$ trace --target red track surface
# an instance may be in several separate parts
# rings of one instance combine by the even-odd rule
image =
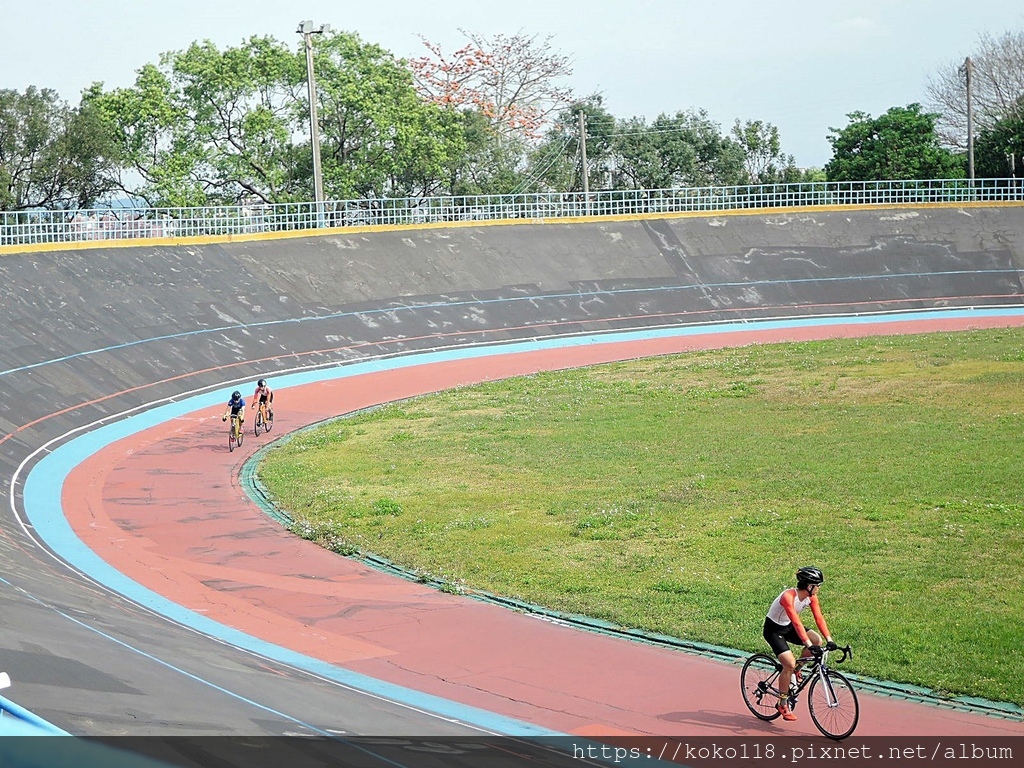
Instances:
[[[802,704],[798,723],[761,723],[748,713],[739,695],[739,666],[569,628],[386,575],[289,534],[248,501],[237,484],[240,466],[265,439],[249,435],[242,449],[229,454],[219,409],[184,416],[118,442],[93,455],[71,473],[62,492],[67,516],[82,540],[106,561],[134,580],[188,608],[254,636],[373,677],[570,734],[696,736],[817,734]],[[1013,318],[988,321],[949,321],[747,332],[585,346],[432,364],[279,390],[275,437],[307,424],[379,403],[466,384],[547,370],[688,350],[774,341],[943,330],[1024,323]],[[1024,723],[980,716],[861,693],[862,715],[857,735],[1024,736]]]

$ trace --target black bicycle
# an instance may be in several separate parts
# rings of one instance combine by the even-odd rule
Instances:
[[[808,688],[808,708],[812,720],[820,732],[834,740],[843,740],[853,733],[859,721],[859,704],[855,690],[847,678],[829,666],[829,653],[841,651],[842,655],[835,663],[841,663],[852,656],[852,649],[848,645],[835,651],[824,649],[821,656],[799,661],[797,669],[801,672],[802,680],[796,681],[796,674],[792,679],[788,696],[791,710],[795,707],[803,691]],[[752,713],[761,720],[770,721],[780,716],[777,706],[780,694],[777,684],[782,667],[777,659],[765,653],[756,653],[748,658],[742,668],[740,682],[744,701]]]

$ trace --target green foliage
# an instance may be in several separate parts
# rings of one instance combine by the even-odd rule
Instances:
[[[615,141],[619,162],[613,187],[661,189],[683,186],[731,185],[744,182],[744,151],[735,141],[721,135],[719,127],[703,110],[677,113],[673,116],[660,115],[649,127],[643,118],[634,118],[621,124]]]
[[[170,79],[154,65],[148,63],[138,71],[134,86],[105,92],[95,87],[90,99],[116,137],[121,168],[143,178],[143,186],[133,188],[133,193],[145,199],[150,205],[183,206],[203,204],[206,200],[202,189],[192,186],[188,173],[194,163],[187,161],[182,152],[171,152],[172,131],[179,121],[179,114],[173,102],[173,91]],[[187,142],[181,140],[179,147]]]
[[[351,32],[317,34],[313,44],[325,195],[333,199],[583,191],[578,113],[585,113],[589,189],[632,189],[722,185],[964,177],[965,159],[938,145],[935,114],[923,112],[918,104],[892,108],[878,118],[854,111],[846,128],[829,130],[834,155],[824,170],[796,168],[794,157],[784,154],[778,128],[762,120],[735,121],[728,135],[700,108],[663,114],[650,123],[643,117],[620,119],[608,112],[599,93],[577,99],[557,82],[570,73],[568,58],[550,49],[550,40],[521,34],[490,39],[467,33],[473,45],[448,56],[424,40],[433,55],[407,62]],[[309,201],[314,198],[305,51],[267,36],[255,36],[224,50],[205,40],[140,67],[133,86],[107,91],[95,83],[73,109],[47,90],[0,91],[0,208],[86,207],[118,190],[158,207]],[[1017,91],[987,82],[987,68],[978,65],[979,84],[1006,96],[984,108],[975,150],[979,176],[1006,176],[1006,155],[1024,149]],[[988,51],[1000,65],[999,82],[1014,82],[1013,35]],[[962,88],[953,71],[942,91],[958,105]]]
[[[89,208],[111,193],[124,188],[120,181],[120,170],[123,165],[116,128],[108,119],[100,103],[101,87],[94,84],[84,93],[79,107],[72,112],[68,129],[63,138],[60,154],[64,160],[67,174],[67,196],[72,207]]]
[[[833,148],[833,157],[826,165],[825,170],[829,181],[911,180],[963,178],[965,174],[963,159],[941,146],[935,129],[937,114],[922,112],[920,104],[911,104],[906,107],[893,107],[876,119],[860,111],[848,114],[850,124],[842,129],[831,128],[829,138]]]
[[[187,206],[237,203],[249,200],[278,202],[301,197],[291,175],[292,95],[302,73],[298,57],[271,38],[252,37],[239,48],[218,49],[212,42],[193,43],[187,50],[163,54],[160,65],[147,65],[140,69],[134,85],[105,94],[96,100],[123,137],[121,151],[129,167],[146,181],[135,193],[154,206]]]
[[[1015,174],[1018,178],[1024,175],[1024,97],[1021,97],[1018,108],[1006,117],[996,121],[991,129],[982,131],[975,140],[975,169],[977,177],[1006,178]],[[1012,168],[1009,157],[1012,153],[1014,160]]]
[[[743,123],[736,119],[732,131],[732,136],[743,151],[745,160],[746,181],[752,184],[763,184],[784,182],[797,171],[794,156],[782,154],[780,136],[778,127],[760,120],[749,120]],[[804,181],[800,178],[794,178],[793,182]]]
[[[452,161],[466,149],[462,122],[457,115],[421,99],[414,88],[412,75],[405,65],[379,46],[365,43],[354,33],[336,33],[318,41],[315,54],[318,90],[325,192],[330,197],[338,199],[387,196],[411,196],[433,192]],[[308,101],[297,105],[299,114],[308,114]]]
[[[495,130],[492,120],[477,109],[454,113],[461,122],[464,150],[460,153],[453,153],[446,174],[449,183],[444,193],[456,195],[504,194],[516,189],[522,192],[524,155],[529,151],[525,140],[513,134],[500,134]]]
[[[400,516],[403,511],[401,505],[394,501],[389,499],[379,499],[372,504],[373,514],[379,516]]]
[[[616,160],[615,150],[616,118],[604,107],[602,95],[595,94],[571,104],[560,113],[540,144],[529,155],[529,176],[537,182],[535,188],[526,191],[583,191],[583,179],[580,146],[580,112],[583,112],[586,133],[588,168],[588,184],[590,189],[609,189],[612,185],[613,170]]]
[[[1024,594],[1018,586],[1024,562],[1024,483],[1020,475],[1021,389],[1024,384],[1024,328],[797,343],[693,353],[524,377],[441,393],[322,426],[269,453],[259,469],[261,479],[297,521],[297,529],[333,548],[377,553],[434,581],[477,589],[678,637],[748,650],[763,648],[760,626],[764,611],[799,566],[811,561],[826,570],[825,610],[837,639],[854,644],[853,672],[1024,704],[1024,659],[1018,651],[1024,624]],[[955,663],[971,647],[971,665]]]
[[[0,209],[17,210],[40,207],[61,208],[88,205],[112,188],[110,169],[116,156],[101,114],[86,98],[79,109],[71,109],[53,90],[30,87],[23,93],[0,89]]]
[[[209,41],[163,55],[160,65],[141,68],[134,87],[114,91],[96,100],[122,137],[121,155],[146,182],[138,194],[156,206],[184,206],[223,203],[308,201],[314,199],[310,144],[294,137],[309,135],[305,55],[269,37],[253,37],[239,47],[220,50]],[[379,46],[364,44],[355,34],[337,33],[318,39],[314,50],[325,195],[338,199],[421,193],[435,186],[451,156],[463,148],[460,122],[416,97],[408,70]]]
[[[21,209],[45,204],[49,201],[44,191],[53,161],[51,149],[55,140],[55,135],[66,114],[58,102],[57,94],[52,90],[29,87],[24,94],[8,89],[0,90],[0,183],[0,201],[5,209]]]
[[[828,181],[826,172],[822,169],[814,167],[808,168],[798,168],[793,165],[789,165],[781,170],[779,182],[788,184],[826,182]]]

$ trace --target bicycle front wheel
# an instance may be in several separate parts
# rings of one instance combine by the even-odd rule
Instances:
[[[808,700],[809,711],[813,722],[820,732],[833,740],[843,740],[854,732],[859,720],[859,704],[855,690],[849,680],[839,672],[827,670],[824,681],[817,675],[811,682]]]
[[[263,419],[262,414],[258,409],[254,419],[254,435],[258,437],[260,433],[261,427],[263,427]]]
[[[229,431],[228,443],[229,447],[229,452],[233,452],[235,445],[235,437],[234,428],[232,427]]]
[[[740,681],[743,698],[749,710],[761,720],[770,721],[780,716],[777,706],[778,700],[777,681],[781,668],[777,661],[767,654],[759,653],[749,657],[742,668]]]

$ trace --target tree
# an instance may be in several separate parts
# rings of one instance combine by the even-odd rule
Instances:
[[[528,191],[583,191],[583,174],[580,135],[580,113],[583,112],[586,135],[588,185],[590,189],[610,188],[614,163],[616,120],[604,107],[602,95],[594,94],[586,98],[575,101],[562,111],[545,135],[544,140],[530,151],[527,176],[532,180]]]
[[[121,138],[119,147],[124,167],[143,182],[129,191],[156,208],[238,203],[251,200],[274,202],[305,197],[294,180],[291,136],[295,131],[295,101],[304,70],[296,55],[271,38],[252,37],[240,47],[220,51],[211,42],[193,43],[187,50],[163,54],[160,65],[147,64],[138,71],[134,86],[96,95],[94,102]]]
[[[782,169],[777,183],[788,184],[797,184],[818,183],[827,182],[827,175],[825,171],[816,167],[802,168],[798,168],[795,164],[791,164]]]
[[[91,208],[99,201],[122,189],[120,182],[120,172],[122,158],[115,128],[108,120],[97,100],[101,93],[100,86],[94,85],[84,92],[79,107],[71,112],[67,128],[59,143],[58,150],[65,163],[65,174],[68,186],[68,203],[75,208]]]
[[[982,131],[975,141],[975,155],[976,175],[983,178],[1024,177],[1024,109],[1017,109],[1009,116],[997,121],[991,128]]]
[[[107,173],[110,149],[97,114],[87,100],[77,109],[71,109],[53,90],[30,87],[23,93],[12,90],[0,90],[0,209],[19,210],[44,207],[61,208],[92,204],[97,198],[111,189]]]
[[[62,108],[55,91],[45,89],[41,91],[29,86],[24,94],[8,89],[0,90],[0,201],[4,210],[17,210],[45,205],[52,201],[47,176],[42,170],[50,163],[48,149],[54,139],[54,125]]]
[[[184,206],[313,200],[314,192],[308,121],[309,110],[304,49],[291,50],[271,37],[253,37],[238,47],[220,50],[209,41],[163,55],[160,65],[147,65],[140,70],[133,86],[98,96],[95,103],[119,136],[121,156],[130,172],[144,181],[134,192],[152,206]],[[461,153],[464,142],[459,119],[418,97],[406,67],[380,46],[365,44],[354,33],[333,33],[318,39],[314,54],[325,196],[336,199],[425,194],[439,187],[451,155]]]
[[[195,170],[212,199],[227,202],[254,200],[265,202],[294,199],[299,192],[291,166],[295,94],[303,82],[304,70],[298,56],[272,37],[253,37],[238,47],[220,51],[212,42],[194,43],[185,51],[169,55],[166,60],[176,86],[175,105],[178,115],[185,119],[178,127],[183,128],[199,143],[188,154],[197,160]]]
[[[971,56],[973,74],[972,81],[972,105],[976,131],[980,132],[992,128],[997,121],[1009,116],[1019,106],[1019,98],[1024,92],[1024,30],[1008,31],[998,38],[987,34],[980,36],[977,49]],[[967,100],[965,76],[962,70],[964,59],[945,64],[929,81],[927,91],[935,111],[941,115],[936,126],[942,145],[967,150]]]
[[[335,198],[426,195],[438,192],[454,159],[461,156],[466,148],[465,125],[460,116],[423,100],[416,91],[410,71],[382,47],[365,43],[354,33],[342,33],[323,37],[315,50],[325,191]],[[308,109],[308,102],[300,102],[302,112]]]
[[[558,82],[572,73],[568,58],[552,50],[550,37],[543,39],[518,33],[511,36],[500,35],[490,38],[460,30],[467,39],[466,45],[448,55],[439,46],[421,38],[430,54],[408,62],[418,94],[449,114],[460,116],[465,138],[465,153],[461,158],[453,157],[449,168],[448,186],[451,194],[491,194],[518,191],[535,185],[533,160],[543,161],[541,131],[556,113],[568,105],[572,93]]]
[[[660,115],[649,127],[643,118],[633,118],[619,124],[616,136],[617,165],[614,186],[655,189],[688,186],[734,185],[744,181],[743,150],[735,141],[721,135],[719,125],[712,121],[704,110],[677,113],[673,116]]]
[[[452,153],[444,173],[446,183],[443,193],[456,196],[467,195],[503,194],[521,190],[526,182],[524,157],[529,150],[525,141],[517,138],[502,141],[496,136],[491,120],[477,110],[454,111],[446,110],[447,114],[459,121],[462,130],[463,148],[461,153]]]
[[[520,32],[510,36],[498,34],[491,39],[459,29],[469,43],[448,56],[439,46],[421,38],[431,54],[409,61],[420,94],[447,109],[480,111],[489,121],[500,136],[517,136],[529,140],[539,139],[542,128],[549,118],[567,105],[571,99],[571,91],[558,82],[572,74],[570,59],[551,49],[551,37],[527,36]]]
[[[794,156],[782,154],[781,143],[778,127],[760,120],[749,120],[742,124],[737,118],[733,126],[731,134],[744,153],[744,167],[750,184],[764,184],[781,182],[788,175],[792,175],[791,169],[795,168]]]
[[[850,124],[842,129],[830,128],[829,140],[833,148],[833,157],[826,165],[825,170],[829,181],[847,181],[963,178],[965,174],[963,159],[941,146],[936,131],[937,114],[922,112],[920,105],[915,103],[904,107],[893,107],[876,119],[861,111],[848,114]]]

